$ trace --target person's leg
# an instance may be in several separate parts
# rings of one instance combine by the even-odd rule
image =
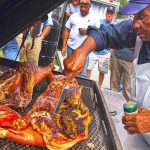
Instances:
[[[110,85],[110,89],[114,91],[118,91],[119,89],[122,72],[122,68],[121,70],[122,66],[121,68],[122,64],[122,60],[117,58],[114,56],[113,55],[112,62],[111,70]]]
[[[110,62],[110,58],[111,54],[109,52],[108,54],[102,55],[98,55],[99,59],[99,63],[98,68],[99,66],[98,70],[99,68],[99,80],[98,83],[99,81],[99,86],[102,86],[104,80],[105,74],[108,74],[109,66]]]
[[[41,37],[37,37],[36,39],[35,37],[34,46],[31,50],[30,48],[28,50],[28,46],[30,47],[32,45],[32,43],[28,45],[28,42],[31,42],[32,41],[32,37],[27,43],[27,51],[26,50],[27,54],[27,61],[32,64],[34,64],[38,66],[39,56],[41,49],[42,42]]]
[[[14,39],[12,40],[6,44],[3,48],[4,57],[8,59],[13,60],[19,61],[19,57],[18,53],[19,51],[19,47],[16,39]]]
[[[104,73],[100,72],[99,75],[99,86],[101,86],[104,80]]]
[[[73,52],[74,51],[71,47],[67,46],[67,57],[69,57]]]
[[[23,58],[25,54],[26,50],[25,49],[26,42],[25,40],[24,46],[20,49],[19,56],[20,61],[22,61]],[[23,34],[21,32],[16,38],[16,39],[18,43],[19,48],[20,48],[22,41]]]
[[[87,78],[87,70],[89,62],[89,56],[87,56],[86,61],[84,68],[84,70],[78,75],[83,78]]]
[[[89,55],[89,62],[87,70],[87,78],[90,79],[92,71],[92,70],[94,67],[96,63],[97,59],[97,57],[95,53],[91,52]]]
[[[93,70],[87,70],[87,78],[90,79],[92,71]]]
[[[123,95],[128,102],[131,98],[131,92],[130,94],[131,90],[131,86],[130,83],[131,85],[130,81],[131,83],[130,78],[130,74],[131,76],[133,62],[125,61],[123,61]]]

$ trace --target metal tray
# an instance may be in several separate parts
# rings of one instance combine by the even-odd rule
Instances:
[[[84,86],[82,92],[81,97],[85,104],[89,109],[94,119],[90,125],[89,130],[89,137],[88,139],[73,147],[72,150],[122,150],[122,148],[117,134],[115,128],[111,119],[103,96],[100,89],[99,89],[94,81],[77,77],[77,79],[78,83]],[[47,148],[43,148],[32,146],[19,144],[5,139],[0,139],[0,149],[3,150],[44,150]],[[45,90],[48,84],[46,80],[43,80],[39,85],[34,88],[33,97],[32,101],[31,102],[26,109],[22,109],[16,110],[22,115],[26,113],[32,106],[37,97],[38,96]],[[19,62],[12,61],[7,59],[0,58],[0,70],[4,71],[5,70],[19,66]],[[93,148],[88,147],[89,143],[92,144]],[[54,72],[54,74],[62,74],[59,72]]]

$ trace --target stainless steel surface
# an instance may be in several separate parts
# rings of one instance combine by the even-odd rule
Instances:
[[[119,138],[122,146],[123,148],[123,150],[150,150],[150,146],[147,144],[142,136],[142,135],[137,134],[135,135],[129,135],[124,128],[123,124],[122,123],[122,116],[124,115],[123,106],[124,102],[125,104],[125,100],[121,92],[111,91],[112,90],[103,89],[102,92],[104,96],[109,109],[109,111],[115,111],[118,113],[114,116],[112,116],[112,119],[114,124]]]

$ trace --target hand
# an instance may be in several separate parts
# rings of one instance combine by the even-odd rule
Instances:
[[[61,51],[63,58],[66,54],[67,48],[65,47],[63,47]]]
[[[28,39],[30,40],[26,39],[26,41],[25,41],[23,46],[24,50],[30,50],[30,49],[32,45],[32,39]]]
[[[138,114],[131,115],[127,115],[123,116],[122,121],[122,122],[125,126],[124,127],[130,135],[131,134],[142,134],[148,132],[150,132],[150,110],[144,109],[139,109]]]
[[[87,29],[85,28],[79,28],[79,33],[82,35],[87,35]]]
[[[73,78],[77,76],[77,75],[83,71],[86,60],[87,55],[84,51],[83,49],[79,49],[75,50],[71,56],[67,57],[64,61],[64,74],[68,76],[67,77],[66,82],[68,82]]]
[[[109,51],[111,55],[112,56],[114,52],[114,49],[111,48]]]
[[[45,39],[41,34],[40,39],[41,37],[41,41]]]

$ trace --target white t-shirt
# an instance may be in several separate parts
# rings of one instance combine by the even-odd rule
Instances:
[[[72,14],[74,13],[78,13],[80,10],[80,6],[79,5],[76,7],[74,7],[72,3],[71,3],[67,5],[66,12],[68,12]]]
[[[86,28],[90,25],[94,26],[99,28],[100,25],[99,20],[95,15],[94,17],[94,14],[89,13],[85,16],[82,16],[80,12],[79,13],[75,13],[71,15],[67,22],[65,26],[67,26],[65,27],[71,30],[70,33],[69,38],[67,42],[68,46],[72,48],[73,49],[74,49],[78,48],[87,37],[87,35],[81,35],[79,32],[79,28]]]

